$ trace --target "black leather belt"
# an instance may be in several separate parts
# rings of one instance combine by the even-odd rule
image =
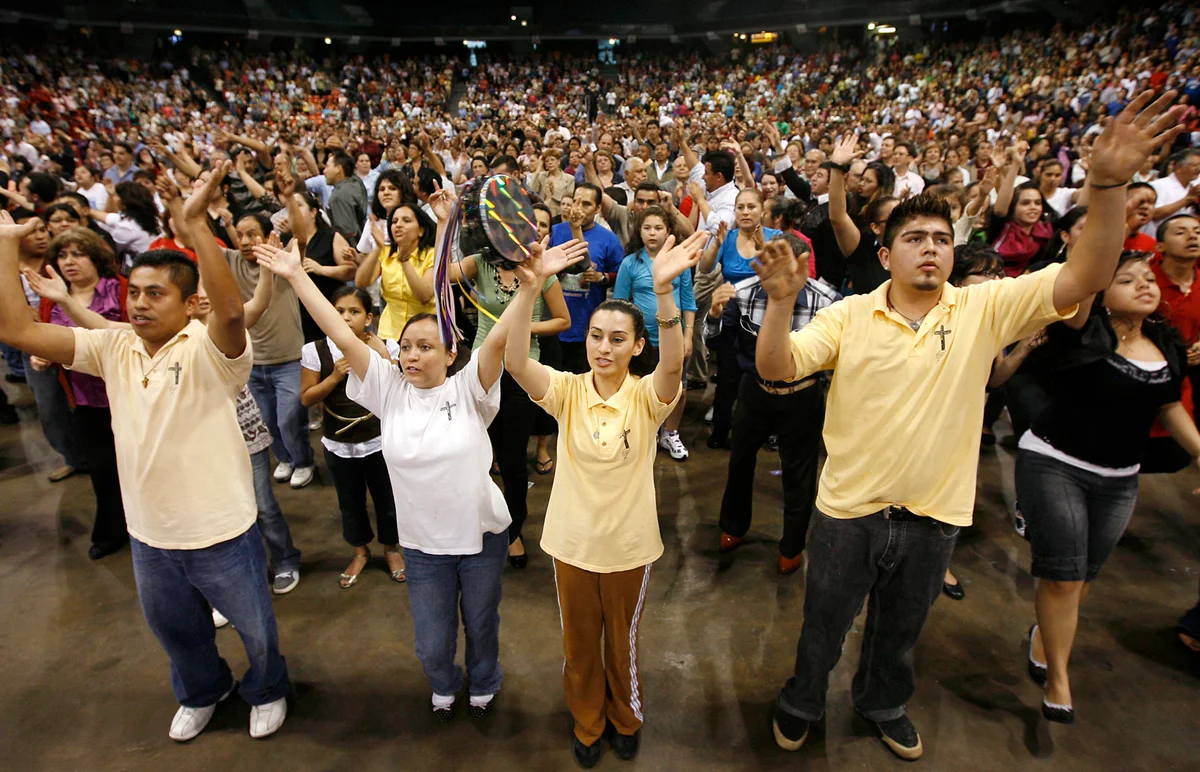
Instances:
[[[906,521],[927,520],[928,518],[903,507],[892,505],[881,511],[886,519],[900,521]]]

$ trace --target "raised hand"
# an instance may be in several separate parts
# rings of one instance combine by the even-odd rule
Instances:
[[[163,173],[158,175],[155,184],[157,190],[164,204],[169,207],[179,196],[179,192],[178,188],[173,181],[167,174]]]
[[[841,166],[849,163],[864,155],[865,151],[858,148],[858,137],[853,133],[846,133],[841,136],[835,144],[833,150],[830,155],[829,159],[833,164]]]
[[[672,291],[674,279],[680,276],[685,271],[697,265],[702,257],[704,245],[709,235],[706,231],[699,230],[676,245],[674,235],[668,237],[661,250],[652,262],[651,268],[654,291],[659,294]]]
[[[286,205],[287,201],[295,194],[296,188],[296,180],[289,170],[282,169],[276,172],[275,183],[275,187],[280,203]]]
[[[766,244],[762,252],[757,255],[751,266],[771,300],[792,302],[805,285],[808,279],[807,260],[798,260],[786,242],[782,240],[772,240]]]
[[[439,180],[434,180],[435,189],[434,193],[430,195],[429,201],[436,217],[439,222],[448,222],[453,212],[457,199],[456,193],[448,189],[442,189]],[[377,242],[381,244],[386,242]]]
[[[735,296],[736,292],[733,283],[726,282],[716,288],[711,299],[712,306],[709,313],[710,317],[715,319],[720,318],[729,301]]]
[[[49,278],[27,268],[22,268],[21,273],[26,279],[33,291],[41,297],[58,304],[65,303],[69,298],[69,287],[54,264],[48,263]]]
[[[1118,185],[1128,182],[1144,163],[1147,158],[1161,146],[1171,143],[1185,128],[1180,122],[1183,106],[1170,107],[1177,97],[1177,91],[1168,91],[1151,103],[1153,93],[1147,90],[1138,95],[1115,119],[1106,119],[1103,131],[1094,143],[1089,172],[1089,182],[1094,186]]]
[[[4,210],[0,210],[0,238],[10,239],[18,241],[33,232],[36,228],[38,224],[37,218],[31,218],[20,224],[16,224],[10,214]]]
[[[207,215],[207,209],[209,205],[220,193],[221,185],[228,174],[232,164],[226,160],[215,165],[208,179],[201,188],[193,193],[186,201],[183,208],[183,215],[185,220],[203,220]]]
[[[281,249],[265,244],[258,244],[253,247],[253,253],[260,268],[264,268],[290,281],[294,281],[305,273],[300,255],[296,252],[289,250]]]
[[[387,244],[386,232],[379,218],[372,213],[370,216],[370,230],[372,238],[377,246],[381,248]]]

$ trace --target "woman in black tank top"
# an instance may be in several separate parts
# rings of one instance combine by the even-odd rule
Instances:
[[[345,238],[330,227],[317,200],[310,192],[297,192],[288,208],[293,235],[301,243],[304,268],[327,299],[337,290],[353,279],[356,267],[353,259],[348,252],[351,248]],[[322,339],[324,334],[312,319],[306,308],[301,303],[300,311],[305,343],[310,343]]]

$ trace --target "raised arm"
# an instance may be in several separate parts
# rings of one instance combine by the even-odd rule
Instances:
[[[659,327],[659,362],[653,373],[653,383],[658,400],[665,404],[675,400],[680,390],[685,354],[682,315],[676,303],[673,283],[675,279],[698,264],[702,255],[702,247],[709,235],[701,230],[676,245],[673,236],[668,236],[660,254],[652,261],[651,270],[657,305],[656,322]]]
[[[803,290],[808,278],[807,260],[797,260],[786,247],[786,242],[773,241],[768,243],[752,267],[759,277],[761,286],[768,295],[768,301],[756,342],[756,366],[762,379],[770,381],[791,381],[799,370],[789,339],[793,311],[798,293]]]
[[[72,364],[75,356],[75,337],[71,329],[55,325],[35,322],[20,282],[19,265],[19,241],[35,229],[37,221],[32,218],[17,226],[6,211],[0,210],[0,341],[32,355],[59,364]]]
[[[728,233],[728,226],[723,219],[718,226],[716,235],[707,242],[703,249],[698,269],[702,273],[709,273],[714,270],[718,254],[726,238],[730,237]],[[732,237],[736,239],[736,233]],[[708,231],[699,231],[706,233]]]
[[[51,276],[45,276],[22,267],[21,272],[37,295],[58,305],[77,326],[86,329],[132,329],[129,323],[110,320],[82,304],[71,295],[67,284],[54,265],[48,265],[47,270]]]
[[[182,205],[174,198],[169,205],[178,236],[182,229],[185,240],[190,243],[197,256],[200,275],[205,287],[211,308],[207,330],[210,338],[226,357],[233,359],[242,355],[246,347],[246,334],[243,303],[235,277],[207,224],[207,208],[209,203],[220,191],[220,183],[229,172],[230,162],[224,161],[216,166],[206,184]]]
[[[851,163],[864,152],[857,149],[857,136],[851,132],[842,136],[835,145],[830,157],[833,165],[830,169],[829,218],[840,252],[847,257],[855,252],[861,239],[861,232],[848,214],[845,186],[845,175],[841,167]]]
[[[1095,140],[1087,184],[1091,186],[1089,215],[1078,244],[1056,278],[1054,290],[1054,306],[1062,313],[1108,287],[1112,280],[1125,238],[1125,188],[1149,155],[1162,145],[1171,143],[1185,128],[1178,124],[1183,107],[1169,109],[1177,94],[1170,90],[1152,103],[1153,92],[1145,91],[1131,102],[1115,119],[1108,120],[1101,135]]]
[[[254,327],[268,308],[273,294],[274,274],[268,270],[260,268],[257,282],[251,298],[244,305],[244,322],[247,329]],[[269,237],[268,244],[274,247],[280,247],[278,235],[273,231]]]
[[[1019,145],[1009,146],[1006,152],[1006,158],[1002,168],[1001,177],[997,190],[997,198],[993,208],[994,215],[1001,217],[1008,217],[1014,195],[1015,181],[1022,166],[1021,160],[1023,155],[1019,150]]]

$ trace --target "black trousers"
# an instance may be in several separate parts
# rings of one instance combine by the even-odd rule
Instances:
[[[528,470],[526,454],[539,407],[534,404],[526,393],[508,373],[504,372],[501,378],[501,391],[500,408],[488,430],[502,479],[504,496],[512,521],[508,531],[510,544],[519,538],[528,513],[527,506]]]
[[[128,541],[114,439],[109,408],[88,407],[80,405],[75,408],[73,415],[76,434],[89,469],[93,489],[97,504],[91,539],[93,545],[104,547],[117,546]]]
[[[585,373],[590,369],[587,358],[586,349],[586,341],[574,342],[563,342],[561,343],[562,355],[562,367],[565,372],[580,374]]]
[[[713,405],[713,432],[729,431],[733,422],[734,403],[739,395],[739,380],[743,373],[738,364],[731,338],[727,336],[721,336],[714,340],[711,347],[716,359],[717,366]]]
[[[323,448],[326,464],[333,478],[342,520],[344,540],[353,547],[364,547],[371,543],[376,534],[371,529],[366,500],[368,489],[374,504],[379,543],[391,546],[399,543],[395,503],[386,462],[381,451],[359,458],[343,458]]]
[[[538,337],[540,352],[539,360],[543,365],[558,370],[563,370],[563,347],[556,334]],[[535,421],[533,434],[542,437],[550,436],[558,431],[557,421],[554,417],[535,406]]]
[[[784,527],[780,547],[780,554],[791,559],[803,551],[816,496],[818,458],[825,406],[823,385],[818,384],[790,395],[773,395],[764,391],[751,374],[742,377],[733,414],[733,428],[727,482],[721,506],[720,527],[724,533],[741,538],[751,527],[754,477],[758,452],[772,434],[778,434],[778,451],[781,459],[784,502]]]

